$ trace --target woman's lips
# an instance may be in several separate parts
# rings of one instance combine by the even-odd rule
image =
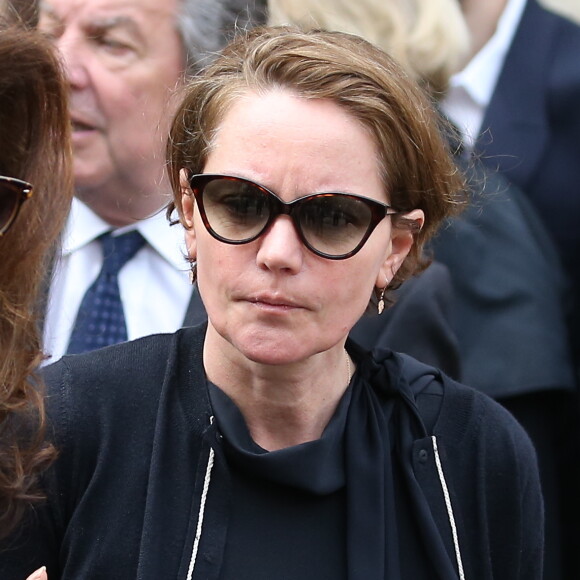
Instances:
[[[264,310],[281,311],[287,311],[291,310],[302,309],[303,306],[290,299],[280,297],[262,296],[249,298],[248,301],[249,302]]]

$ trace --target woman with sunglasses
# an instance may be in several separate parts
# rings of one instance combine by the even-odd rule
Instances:
[[[53,447],[44,441],[45,421],[42,393],[34,373],[43,357],[40,344],[38,312],[52,252],[70,205],[72,189],[69,173],[69,133],[65,87],[60,66],[51,46],[38,34],[13,21],[16,14],[9,3],[3,3],[0,20],[0,377],[0,537],[5,537],[21,519],[30,503],[37,503],[44,497],[39,485],[39,476],[56,455]]]
[[[436,118],[426,97],[387,55],[357,37],[325,32],[302,33],[291,29],[261,29],[233,42],[187,89],[170,133],[169,168],[177,210],[185,227],[189,257],[208,316],[208,324],[63,359],[45,371],[59,457],[47,478],[49,504],[22,533],[27,539],[0,566],[3,579],[21,578],[36,566],[47,565],[50,580],[70,578],[297,579],[367,579],[541,578],[542,504],[534,453],[528,438],[510,415],[487,397],[449,380],[437,370],[390,351],[366,353],[346,337],[366,308],[385,309],[389,291],[422,266],[421,247],[460,202],[463,184],[440,138]],[[34,556],[27,569],[18,558],[23,552]]]

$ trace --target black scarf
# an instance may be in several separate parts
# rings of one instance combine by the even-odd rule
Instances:
[[[410,455],[414,441],[429,436],[418,411],[410,385],[402,376],[398,356],[386,351],[373,358],[350,342],[348,349],[359,367],[321,439],[293,447],[268,453],[253,442],[239,411],[223,393],[217,415],[219,427],[230,449],[229,457],[257,476],[302,489],[317,495],[331,493],[346,486],[347,540],[346,538],[348,580],[371,580],[436,579],[449,580],[457,577],[454,564],[448,554],[431,510],[414,474]],[[215,391],[211,398],[216,401]]]

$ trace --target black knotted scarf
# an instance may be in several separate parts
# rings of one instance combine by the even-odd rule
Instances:
[[[414,441],[429,436],[421,418],[410,386],[401,372],[400,363],[391,352],[375,353],[375,358],[363,355],[353,382],[353,392],[346,423],[345,442],[348,526],[347,531],[348,580],[370,579],[407,580],[409,568],[414,568],[402,559],[411,558],[425,559],[425,563],[416,562],[416,568],[426,570],[430,579],[452,580],[459,577],[441,536],[440,530],[447,522],[435,522],[428,502],[414,474],[411,458]],[[400,522],[401,516],[414,518],[420,537],[413,537],[413,546],[402,545],[401,528],[410,529],[406,522]],[[403,487],[409,509],[405,511],[398,506],[403,500]],[[425,379],[433,380],[429,374]]]
[[[413,578],[451,580],[459,577],[441,535],[441,529],[445,529],[446,522],[435,522],[431,508],[414,474],[411,456],[414,441],[427,438],[428,434],[419,413],[411,387],[401,372],[401,363],[397,356],[387,351],[371,357],[350,344],[348,349],[359,366],[335,413],[320,439],[293,447],[272,452],[265,451],[252,440],[244,421],[233,402],[222,393],[220,399],[218,422],[229,450],[228,457],[255,475],[304,490],[316,495],[331,493],[346,485],[347,536],[346,540],[348,580],[409,580],[410,570],[420,570]],[[418,563],[408,562],[409,558],[416,558]],[[404,518],[414,518],[412,525]],[[210,398],[216,401],[215,391]],[[409,529],[418,530],[410,535]]]

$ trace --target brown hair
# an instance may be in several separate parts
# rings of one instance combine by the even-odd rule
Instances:
[[[34,28],[38,25],[39,15],[39,9],[37,0],[3,0],[4,4],[4,19],[6,23],[23,25],[27,27]]]
[[[72,196],[69,126],[65,83],[60,64],[50,44],[38,33],[20,26],[11,26],[0,33],[0,174],[26,180],[33,184],[33,197],[24,204],[18,217],[10,230],[0,239],[0,536],[6,535],[22,516],[28,502],[40,499],[38,476],[56,455],[52,446],[44,441],[45,420],[42,391],[33,374],[42,359],[39,332],[40,298],[45,285],[55,244],[67,215]]]
[[[425,226],[420,230],[412,229],[415,241],[408,256],[389,286],[393,288],[428,264],[422,253],[423,245],[436,231],[443,219],[453,214],[463,199],[464,183],[445,145],[438,122],[439,117],[426,94],[386,53],[359,37],[343,33],[312,30],[305,33],[293,27],[267,27],[256,29],[234,40],[211,65],[185,87],[185,96],[172,125],[168,147],[169,174],[174,194],[174,202],[168,212],[176,208],[185,227],[181,203],[180,170],[184,168],[190,173],[202,173],[214,134],[233,101],[249,91],[264,92],[276,87],[287,88],[301,97],[313,99],[330,99],[359,121],[371,133],[379,152],[379,164],[387,198],[400,213],[422,208],[425,214]],[[397,227],[413,227],[403,217],[393,220]]]

